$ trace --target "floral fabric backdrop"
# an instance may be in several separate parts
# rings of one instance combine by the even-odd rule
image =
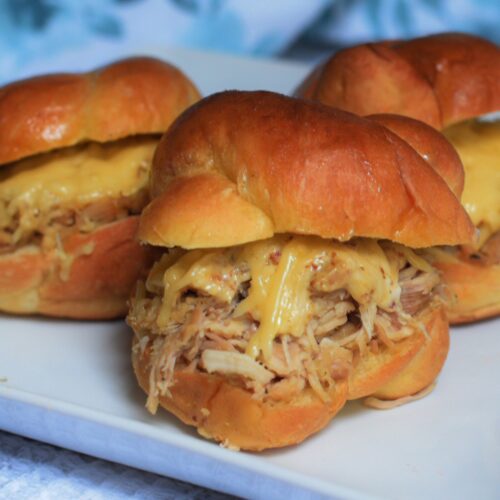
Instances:
[[[147,52],[148,47],[179,46],[261,56],[273,56],[285,53],[290,46],[328,50],[367,40],[407,37],[441,31],[467,31],[477,33],[500,42],[500,2],[496,0],[221,0],[0,0],[0,82],[24,76],[24,69],[28,66],[36,68],[50,67],[50,60],[69,53],[76,58],[92,54],[95,64],[132,53]],[[301,54],[300,50],[291,54]]]

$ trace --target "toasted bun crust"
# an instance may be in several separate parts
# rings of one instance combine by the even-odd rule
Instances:
[[[160,405],[175,415],[186,424],[196,426],[200,435],[238,448],[256,451],[299,443],[325,426],[342,407],[347,399],[355,399],[371,395],[383,399],[395,399],[414,394],[430,384],[437,376],[445,361],[449,345],[448,325],[443,306],[439,306],[423,314],[423,319],[430,337],[427,341],[423,335],[412,335],[408,340],[398,343],[395,347],[376,354],[366,353],[355,367],[348,381],[338,382],[330,394],[332,402],[328,404],[323,403],[311,389],[304,390],[300,397],[288,403],[262,402],[252,398],[251,392],[233,384],[228,377],[198,372],[176,371],[175,383],[171,390],[172,397],[164,396],[159,398]],[[148,347],[141,353],[135,337],[132,353],[132,361],[137,380],[145,392],[149,392],[150,351]]]
[[[0,89],[0,164],[8,163],[28,156],[87,141],[106,142],[137,134],[163,133],[175,117],[200,97],[196,88],[182,72],[173,66],[157,59],[141,57],[122,60],[92,72],[79,74],[56,74],[37,77],[13,83]]]
[[[418,352],[398,375],[392,378],[385,384],[380,387],[371,395],[379,399],[386,400],[393,400],[415,395],[432,384],[440,372],[445,362],[449,349],[449,332],[445,310],[442,306],[427,319],[426,327],[429,337],[424,343]]]
[[[435,262],[434,266],[442,272],[442,280],[447,286],[451,294],[455,296],[456,300],[451,302],[448,307],[448,316],[451,324],[457,324],[466,323],[500,315],[500,264],[492,265],[486,265],[468,260],[455,259],[448,262]]]
[[[448,33],[403,41],[388,41],[360,45],[340,51],[313,72],[297,90],[296,95],[309,98],[337,108],[363,115],[378,113],[395,113],[416,118],[440,130],[451,124],[494,111],[500,110],[500,50],[496,45],[473,35]]]
[[[356,399],[371,395],[385,399],[394,399],[415,393],[427,386],[436,378],[444,363],[448,349],[448,321],[443,307],[439,306],[429,310],[422,314],[421,320],[424,324],[430,337],[426,339],[423,334],[414,334],[407,339],[398,343],[392,348],[387,348],[376,354],[369,352],[362,356],[352,373],[349,382],[348,399]]]
[[[455,195],[460,198],[464,188],[464,172],[461,160],[457,152],[444,136],[440,134],[436,134],[434,129],[428,125],[420,121],[399,115],[389,114],[381,114],[377,115],[372,115],[368,117],[384,126],[399,136],[414,148],[434,169],[446,182]]]
[[[66,256],[61,259],[55,252],[43,254],[35,247],[26,248],[0,257],[0,311],[22,314],[41,314],[53,316],[80,319],[104,319],[124,316],[127,311],[126,302],[135,283],[147,270],[155,255],[152,249],[140,246],[135,239],[138,223],[138,216],[127,218],[107,225],[89,234],[75,234],[68,237],[63,244]]]
[[[191,248],[235,245],[285,232],[315,235],[343,240],[358,236],[389,239],[413,247],[461,243],[473,240],[474,227],[459,202],[446,183],[424,159],[403,139],[379,123],[321,105],[268,92],[231,92],[217,94],[205,99],[182,114],[160,141],[153,163],[151,194],[156,199],[143,211],[139,232],[140,239],[154,245]],[[443,154],[439,161],[451,163],[450,169],[457,168],[456,155]],[[253,226],[251,236],[246,230]]]
[[[160,405],[173,414],[186,424],[194,426],[202,436],[213,439],[225,445],[241,449],[258,451],[269,448],[274,448],[297,444],[326,426],[335,415],[343,406],[346,400],[347,386],[346,381],[337,383],[330,393],[331,402],[326,404],[310,389],[303,391],[299,398],[288,403],[279,403],[263,402],[252,398],[252,393],[232,383],[222,376],[198,372],[192,373],[177,371],[175,375],[175,385],[170,389],[172,397],[164,396],[160,398]],[[133,367],[138,381],[143,390],[148,394],[149,386],[149,349],[145,350],[143,355],[138,354],[138,349],[133,349],[132,354]]]

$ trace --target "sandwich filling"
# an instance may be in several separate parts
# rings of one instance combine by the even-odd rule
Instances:
[[[176,249],[166,252],[151,270],[146,282],[138,285],[127,320],[136,333],[136,354],[140,356],[148,351],[150,363],[148,410],[156,412],[159,396],[170,395],[169,389],[175,382],[175,371],[182,370],[221,374],[252,392],[253,397],[273,401],[289,401],[309,387],[326,403],[330,398],[330,390],[336,382],[347,379],[361,356],[386,350],[413,335],[427,336],[421,318],[423,313],[440,304],[438,274],[421,255],[401,245],[362,238],[343,243],[310,236],[279,235],[269,239],[231,248],[187,251]]]
[[[147,202],[147,188],[150,166],[158,139],[150,136],[123,139],[108,144],[89,143],[34,156],[3,167],[0,173],[0,254],[11,252],[27,245],[35,245],[47,251],[60,247],[65,234],[77,232],[88,233],[103,225],[140,212]]]
[[[497,236],[500,230],[500,121],[489,122],[485,121],[471,120],[450,127],[443,132],[457,150],[464,166],[465,174],[465,182],[462,202],[473,222],[478,229],[480,234],[477,246],[469,250],[469,254],[480,252],[491,237],[495,241],[500,240]],[[491,255],[491,250],[487,251]]]

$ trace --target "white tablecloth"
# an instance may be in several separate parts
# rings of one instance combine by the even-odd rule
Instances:
[[[207,490],[190,484],[156,475],[51,446],[0,431],[0,500],[110,500],[133,499],[157,500],[174,499],[197,499],[222,500],[230,497],[225,495]]]

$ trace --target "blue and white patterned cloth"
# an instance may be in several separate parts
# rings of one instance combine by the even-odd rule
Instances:
[[[56,0],[0,0],[0,83],[24,75],[23,71],[26,66],[42,68],[44,62],[65,52],[72,52],[86,59],[91,52],[97,66],[103,61],[139,52],[147,53],[149,48],[178,46],[190,48],[199,48],[243,54],[270,55],[283,51],[304,27],[312,23],[328,3],[328,0],[254,0],[250,1],[232,0]]]
[[[479,34],[500,43],[500,0],[358,0],[47,0],[0,0],[0,83],[24,76],[26,66],[43,69],[54,58],[63,53],[72,53],[77,57],[92,54],[96,64],[132,53],[147,52],[148,47],[175,46],[265,56],[282,54],[295,42],[331,49],[359,42],[384,38],[402,38],[442,31],[466,31]]]
[[[182,482],[76,453],[33,441],[0,431],[0,500],[70,500],[165,500],[172,499],[191,500],[195,499],[222,500],[230,498],[226,495],[214,492]]]

